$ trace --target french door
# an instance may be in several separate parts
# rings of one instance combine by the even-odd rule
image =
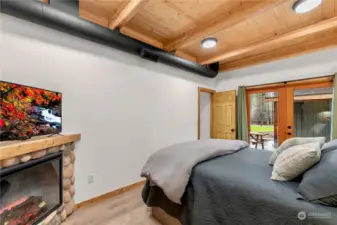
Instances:
[[[331,122],[333,95],[333,91],[332,82],[319,82],[309,84],[295,85],[287,87],[287,103],[286,138],[297,137],[326,137],[326,141],[331,140]]]
[[[271,150],[275,149],[285,140],[292,137],[318,137],[325,136],[328,141],[331,135],[331,114],[333,90],[332,85],[333,81],[332,77],[314,79],[301,81],[296,81],[279,84],[268,85],[257,87],[247,88],[247,102],[248,124],[251,147],[260,148]]]
[[[257,148],[261,148],[271,150],[278,147],[279,143],[282,143],[286,138],[285,130],[283,125],[286,121],[285,113],[283,109],[287,108],[286,107],[286,89],[283,87],[275,87],[271,88],[256,89],[247,91],[247,109],[248,117],[249,139],[251,146]]]

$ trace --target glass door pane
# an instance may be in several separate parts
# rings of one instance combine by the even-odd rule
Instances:
[[[331,138],[331,115],[333,92],[333,88],[329,87],[325,88],[321,88],[303,89],[293,91],[294,107],[294,123],[294,127],[292,136],[297,137],[326,137],[326,141],[329,141]]]
[[[250,144],[252,148],[271,150],[277,148],[279,140],[278,136],[279,130],[279,121],[278,117],[279,99],[278,92],[263,92],[259,93],[251,93],[249,99],[249,107],[250,125],[249,123],[250,131],[249,135],[250,137]]]

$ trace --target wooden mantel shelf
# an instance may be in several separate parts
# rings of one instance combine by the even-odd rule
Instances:
[[[28,140],[22,141],[10,141],[0,142],[0,160],[6,159],[14,157],[33,152],[52,147],[57,146],[68,143],[77,141],[81,139],[81,135],[79,134],[63,134],[65,135],[45,136],[40,136],[34,137]]]

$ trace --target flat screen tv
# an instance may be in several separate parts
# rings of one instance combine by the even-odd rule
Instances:
[[[27,86],[3,81],[0,81],[0,141],[13,140],[21,140],[28,139],[34,136],[40,135],[57,134],[61,132],[62,128],[62,95],[61,93]]]

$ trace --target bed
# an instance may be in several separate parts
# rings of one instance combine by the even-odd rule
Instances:
[[[152,185],[149,179],[143,188],[142,196],[145,203],[152,208],[153,216],[166,225],[215,225],[219,224],[237,225],[235,224],[245,225],[266,224],[281,225],[288,224],[337,225],[337,208],[320,205],[307,202],[298,198],[297,188],[300,182],[301,178],[292,181],[282,182],[274,181],[270,179],[272,167],[267,164],[272,153],[268,151],[246,148],[238,152],[206,161],[195,166],[191,175],[189,183],[183,196],[181,205],[174,203],[168,199],[160,188]]]

